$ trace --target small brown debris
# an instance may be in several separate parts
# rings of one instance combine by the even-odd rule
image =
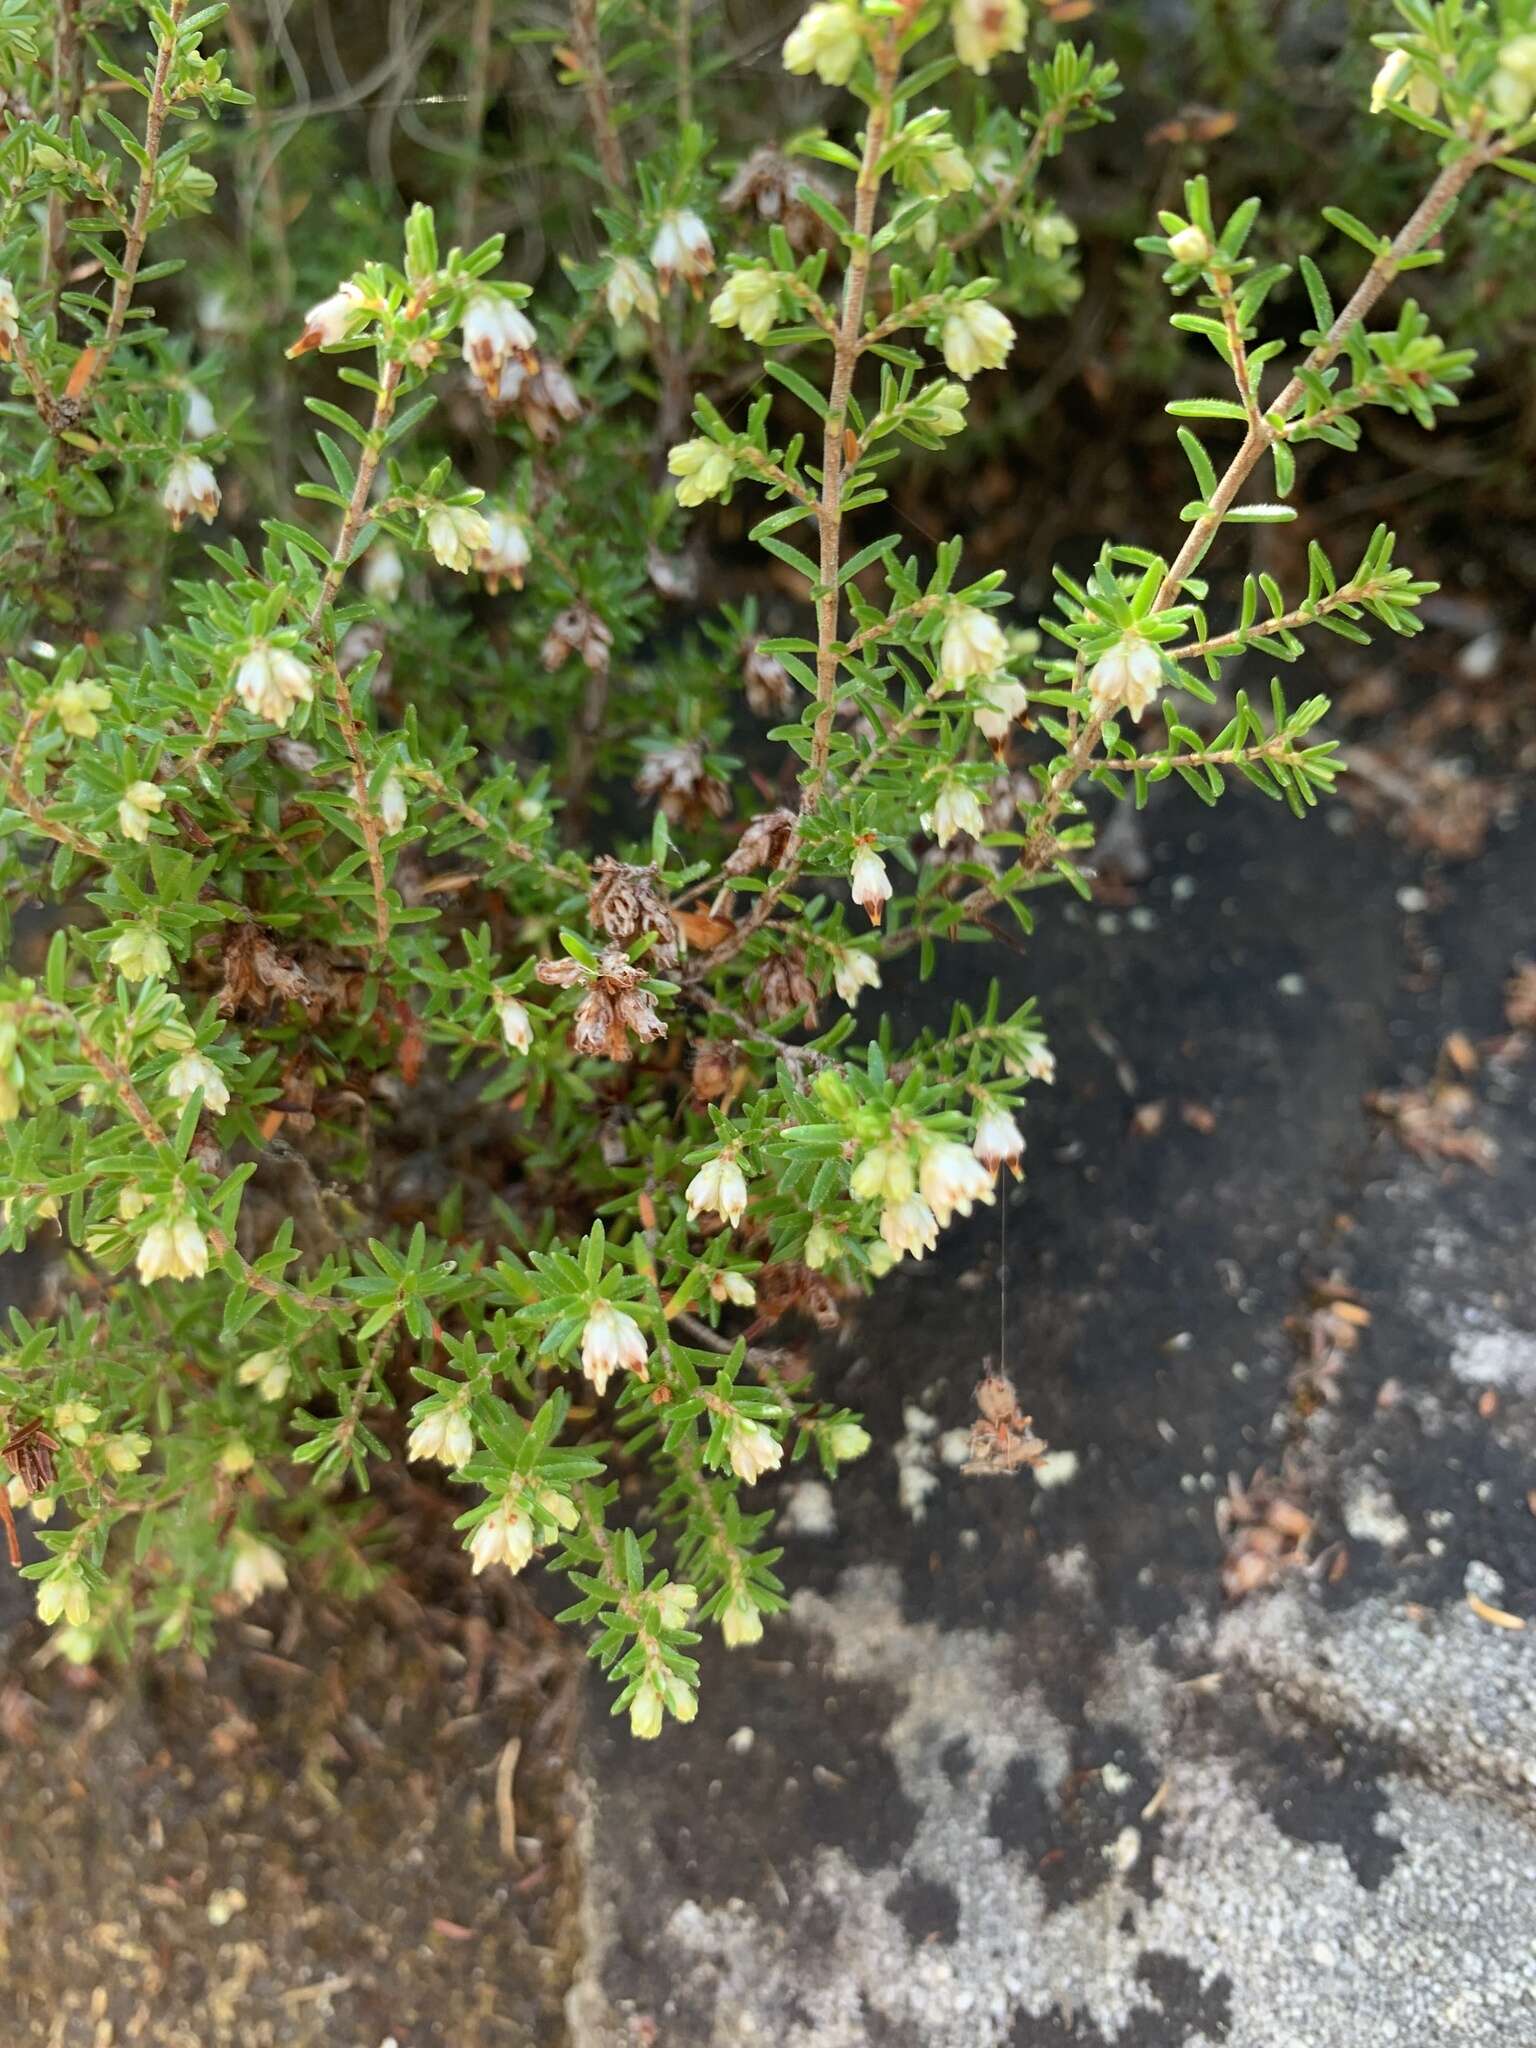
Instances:
[[[1483,1392],[1477,1403],[1477,1412],[1480,1418],[1487,1420],[1496,1415],[1500,1406],[1497,1391],[1490,1387]]]
[[[1527,1625],[1523,1618],[1493,1606],[1481,1598],[1474,1592],[1468,1591],[1466,1597],[1468,1606],[1478,1618],[1493,1626],[1510,1631],[1522,1631]]]
[[[1008,1375],[999,1372],[984,1376],[974,1392],[979,1414],[970,1431],[969,1458],[962,1468],[965,1475],[1012,1476],[1024,1467],[1039,1465],[1049,1446],[1031,1431],[1031,1417],[1020,1412],[1016,1390]]]
[[[1296,1498],[1297,1484],[1285,1475],[1274,1479],[1261,1468],[1246,1488],[1231,1474],[1226,1495],[1216,1504],[1217,1527],[1226,1542],[1227,1556],[1222,1571],[1223,1590],[1233,1601],[1276,1583],[1285,1572],[1309,1564],[1313,1520]]]
[[[1511,1029],[1519,1032],[1536,1034],[1536,963],[1522,962],[1517,965],[1505,987],[1505,1015]]]
[[[1479,1063],[1478,1055],[1468,1036],[1462,1030],[1454,1030],[1446,1039],[1442,1048],[1442,1057],[1462,1075],[1469,1075],[1477,1070]]]
[[[1214,1112],[1206,1105],[1192,1101],[1182,1103],[1180,1107],[1181,1120],[1189,1127],[1202,1135],[1210,1135],[1216,1128],[1217,1119]]]
[[[1144,1138],[1154,1137],[1160,1134],[1166,1121],[1167,1105],[1165,1101],[1157,1100],[1139,1104],[1133,1112],[1131,1119],[1131,1131],[1134,1136]]]
[[[1477,1103],[1471,1091],[1459,1083],[1436,1082],[1426,1089],[1380,1090],[1367,1095],[1365,1106],[1393,1126],[1401,1143],[1421,1159],[1437,1158],[1472,1165],[1487,1173],[1493,1173],[1499,1156],[1497,1142],[1470,1122]]]

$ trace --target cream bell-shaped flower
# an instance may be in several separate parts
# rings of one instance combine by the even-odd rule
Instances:
[[[764,1630],[761,1612],[746,1595],[737,1593],[720,1610],[718,1618],[722,1636],[727,1648],[752,1646],[762,1640]]]
[[[956,1214],[968,1217],[976,1201],[991,1205],[995,1198],[993,1176],[971,1149],[954,1140],[940,1139],[925,1147],[919,1166],[919,1191],[933,1212],[940,1228],[947,1228]]]
[[[900,1202],[890,1204],[883,1210],[880,1220],[880,1232],[885,1245],[895,1260],[907,1254],[920,1261],[937,1243],[937,1220],[928,1202],[921,1195],[913,1194]]]
[[[169,516],[174,530],[180,531],[190,517],[196,514],[205,523],[211,523],[217,515],[221,500],[221,493],[212,468],[202,457],[183,454],[172,460],[162,492],[162,505]]]
[[[687,1212],[691,1218],[703,1213],[717,1213],[732,1229],[739,1225],[746,1208],[748,1198],[745,1178],[739,1165],[729,1152],[723,1152],[701,1166],[690,1182],[686,1191]]]
[[[87,739],[94,738],[100,729],[96,713],[107,708],[112,703],[111,692],[103,685],[92,682],[63,683],[54,693],[51,701],[53,713],[66,733],[73,737]]]
[[[442,1407],[422,1417],[411,1431],[407,1445],[408,1458],[418,1461],[437,1461],[455,1470],[463,1466],[474,1453],[475,1441],[472,1425],[462,1406]]]
[[[841,1000],[851,1008],[856,1005],[863,989],[881,987],[880,965],[872,955],[854,948],[838,949],[834,959],[833,972],[834,985]]]
[[[531,1018],[525,1005],[515,997],[508,997],[501,1000],[496,1007],[498,1020],[504,1041],[508,1049],[524,1055],[531,1049],[533,1041]]]
[[[270,1348],[252,1355],[242,1362],[236,1374],[239,1385],[254,1387],[262,1400],[270,1402],[280,1399],[287,1389],[291,1376],[291,1366],[285,1353]]]
[[[1024,0],[955,0],[949,15],[956,55],[960,63],[979,75],[987,75],[992,62],[1001,55],[1019,53],[1024,49],[1026,23]]]
[[[1004,665],[1008,650],[1004,632],[992,614],[972,605],[961,603],[952,606],[947,615],[940,647],[940,674],[947,682],[962,683],[974,677],[991,675]]]
[[[486,518],[472,507],[437,505],[427,516],[427,543],[439,564],[457,573],[466,573],[474,564],[477,554],[489,545],[490,529]]]
[[[142,844],[149,840],[151,818],[162,810],[165,800],[163,791],[155,784],[146,780],[136,780],[125,789],[117,807],[119,828],[127,839]]]
[[[404,563],[393,543],[382,541],[368,550],[362,568],[362,586],[366,594],[384,604],[392,604],[397,600],[403,587],[405,571]]]
[[[1162,664],[1155,648],[1138,635],[1128,634],[1099,657],[1089,675],[1089,686],[1095,709],[1102,716],[1112,716],[1123,708],[1137,723],[1155,700],[1162,681]]]
[[[642,1331],[633,1318],[605,1301],[598,1300],[590,1310],[583,1329],[581,1352],[583,1370],[601,1397],[614,1371],[621,1369],[632,1371],[642,1379],[647,1377],[648,1350]]]
[[[731,1423],[728,1434],[729,1459],[733,1470],[744,1483],[754,1483],[766,1473],[779,1467],[782,1456],[782,1446],[771,1431],[755,1421],[737,1416]]]
[[[182,1281],[206,1276],[208,1260],[208,1243],[194,1218],[184,1214],[169,1222],[162,1221],[152,1224],[140,1242],[136,1255],[136,1264],[141,1277],[147,1284],[163,1278]]]
[[[604,302],[610,318],[616,326],[623,326],[638,313],[645,320],[656,321],[661,310],[655,283],[645,266],[633,257],[621,255],[614,258],[604,285]]]
[[[152,977],[165,978],[171,970],[171,955],[164,939],[152,927],[136,923],[114,938],[108,950],[108,961],[130,982],[136,983]]]
[[[777,324],[780,307],[780,289],[777,275],[760,267],[734,271],[711,303],[708,315],[714,324],[723,327],[736,326],[748,340],[761,343]]]
[[[244,656],[235,673],[235,689],[244,707],[254,717],[264,719],[284,729],[297,705],[313,700],[313,679],[309,667],[292,651],[258,642]]]
[[[661,216],[650,250],[650,259],[662,292],[669,291],[675,281],[681,280],[697,298],[701,282],[715,267],[713,244],[707,228],[696,212],[686,208],[667,211]]]
[[[948,782],[942,788],[930,813],[925,814],[922,821],[925,829],[930,830],[941,849],[962,833],[979,838],[985,831],[985,821],[978,801],[973,791],[960,782]]]
[[[868,846],[861,846],[855,856],[849,873],[853,897],[873,923],[878,926],[881,922],[883,907],[893,893],[887,869],[878,852]]]
[[[489,538],[476,554],[475,567],[484,577],[489,590],[494,595],[503,579],[516,590],[524,588],[524,573],[531,559],[531,550],[525,526],[515,515],[501,508],[488,510],[485,519]]]
[[[14,351],[14,346],[19,336],[19,305],[13,285],[8,278],[0,278],[0,361],[11,361]]]
[[[507,363],[515,361],[529,374],[537,370],[536,333],[531,321],[507,298],[479,291],[470,298],[462,319],[462,357],[468,369],[495,396],[503,369]]]
[[[380,788],[378,803],[379,818],[386,832],[393,834],[402,830],[408,821],[408,804],[404,786],[399,776],[391,771]]]
[[[856,1200],[880,1199],[889,1204],[899,1203],[912,1193],[916,1181],[909,1151],[903,1142],[874,1146],[857,1161],[850,1178],[851,1193]]]
[[[978,686],[978,694],[983,701],[976,706],[973,714],[978,728],[994,745],[1005,738],[1012,724],[1028,707],[1028,693],[1024,686],[1007,676],[998,676],[983,680]]]
[[[514,1574],[520,1572],[532,1558],[535,1545],[535,1534],[532,1519],[525,1511],[511,1508],[504,1502],[474,1528],[469,1541],[473,1575],[478,1575],[492,1564],[503,1564]]]
[[[70,1627],[83,1627],[89,1619],[90,1606],[88,1589],[78,1573],[64,1570],[39,1583],[36,1599],[36,1610],[39,1620],[50,1627],[62,1618]]]
[[[273,1546],[243,1531],[237,1531],[233,1539],[234,1556],[229,1575],[229,1589],[242,1607],[249,1606],[265,1592],[279,1590],[287,1584],[287,1572],[282,1556]]]
[[[784,42],[781,54],[785,69],[797,76],[814,72],[825,84],[839,86],[847,83],[865,46],[857,8],[850,0],[820,0],[808,8]]]
[[[167,1095],[174,1101],[187,1102],[201,1087],[204,1110],[213,1115],[221,1115],[228,1108],[230,1096],[223,1074],[216,1064],[200,1053],[188,1052],[175,1062],[166,1075],[164,1084]]]
[[[724,494],[730,487],[735,475],[735,460],[729,451],[710,439],[700,436],[672,447],[668,455],[668,471],[678,480],[674,488],[679,506],[693,507]]]
[[[1024,1137],[1015,1119],[1004,1109],[994,1104],[988,1107],[980,1118],[972,1146],[975,1156],[984,1168],[994,1173],[1004,1164],[1014,1171],[1025,1150]]]
[[[984,300],[961,301],[947,316],[942,327],[941,344],[946,366],[956,376],[967,382],[982,371],[1000,368],[1005,362],[1013,345],[1015,331],[1007,316]]]
[[[314,349],[335,346],[345,339],[366,316],[369,309],[367,297],[361,287],[349,280],[340,285],[337,290],[311,307],[304,316],[304,327],[300,337],[286,352],[291,359]]]

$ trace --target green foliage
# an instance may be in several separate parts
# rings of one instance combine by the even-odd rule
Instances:
[[[1030,625],[952,537],[914,548],[891,528],[891,464],[964,435],[972,382],[1006,365],[1021,321],[1073,301],[1076,229],[1042,182],[1070,139],[1110,117],[1115,67],[1013,7],[812,7],[784,48],[815,104],[747,109],[705,16],[577,0],[557,60],[585,128],[529,170],[602,230],[530,287],[489,232],[478,133],[440,196],[385,232],[377,193],[345,186],[327,236],[300,234],[284,157],[250,34],[224,10],[11,1],[0,63],[11,107],[0,218],[6,672],[0,904],[19,922],[18,965],[0,985],[0,1178],[7,1242],[59,1248],[46,1317],[15,1317],[0,1367],[0,1431],[46,1556],[26,1569],[70,1656],[190,1642],[293,1571],[355,1592],[388,1563],[367,1494],[390,1459],[443,1467],[474,1570],[551,1565],[638,1735],[694,1713],[698,1630],[748,1645],[782,1604],[765,1479],[801,1459],[831,1476],[870,1440],[762,1330],[796,1308],[825,1314],[994,1195],[1053,1062],[1034,1005],[988,1004],[903,1048],[854,1016],[891,959],[985,937],[1002,910],[1028,933],[1042,888],[1087,888],[1088,785],[1137,800],[1174,775],[1212,802],[1234,776],[1304,814],[1337,773],[1322,700],[1232,686],[1234,663],[1293,663],[1311,633],[1412,632],[1425,594],[1383,529],[1347,575],[1313,542],[1305,596],[1249,574],[1230,617],[1201,564],[1229,527],[1293,518],[1299,449],[1354,447],[1368,406],[1432,427],[1471,370],[1412,299],[1377,312],[1484,167],[1527,177],[1536,45],[1527,3],[1401,5],[1375,97],[1434,161],[1429,195],[1395,235],[1328,208],[1355,279],[1339,306],[1316,258],[1297,255],[1313,325],[1291,337],[1271,317],[1291,267],[1268,254],[1256,200],[1221,217],[1203,176],[1148,237],[1184,332],[1210,348],[1213,390],[1169,405],[1195,486],[1169,554],[1111,541]],[[702,558],[683,514],[719,502],[779,592],[721,608],[692,597]],[[195,320],[173,276],[185,252],[213,248],[206,211],[244,236],[242,263],[210,264]],[[637,1524],[628,1472],[654,1480]],[[991,76],[1018,57],[1027,93]]]

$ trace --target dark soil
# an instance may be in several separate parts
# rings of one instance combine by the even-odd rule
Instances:
[[[572,1694],[570,1654],[527,1603],[514,1597],[476,1616],[451,1611],[437,1586],[437,1607],[422,1606],[403,1587],[351,1611],[269,1602],[227,1628],[208,1663],[181,1657],[121,1680],[41,1664],[31,1623],[16,1631],[0,1698],[0,1812],[4,1813],[3,1910],[0,1914],[0,2041],[60,2048],[299,2048],[398,2041],[402,2048],[541,2048],[562,2038],[561,1999],[576,1955],[575,1856],[564,1781]]]

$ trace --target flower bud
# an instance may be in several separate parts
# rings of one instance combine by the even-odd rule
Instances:
[[[377,543],[367,551],[363,566],[362,585],[365,592],[383,604],[393,604],[400,595],[404,580],[404,564],[398,550],[388,540]]]
[[[720,1610],[718,1620],[724,1642],[730,1648],[751,1646],[762,1640],[763,1624],[761,1612],[746,1594],[737,1592]]]
[[[853,1461],[865,1454],[871,1446],[871,1437],[863,1427],[849,1420],[830,1424],[824,1432],[824,1440],[827,1450],[835,1461],[840,1464]]]
[[[1207,265],[1214,252],[1208,236],[1196,225],[1190,224],[1168,236],[1169,254],[1179,263],[1196,267]]]
[[[408,805],[404,786],[399,776],[392,771],[386,778],[379,792],[378,806],[380,822],[387,833],[393,834],[403,830],[408,818]]]
[[[69,682],[61,685],[53,694],[52,710],[64,730],[74,738],[93,739],[100,729],[95,713],[105,709],[111,704],[111,692],[103,685],[91,682]]]
[[[201,1088],[204,1111],[212,1115],[221,1115],[228,1107],[230,1098],[228,1086],[219,1067],[204,1055],[196,1052],[189,1052],[176,1061],[166,1075],[164,1084],[167,1095],[174,1101],[186,1103]]]
[[[863,989],[881,987],[880,966],[872,954],[853,948],[838,949],[834,957],[833,975],[835,988],[841,1000],[851,1008],[856,1005]]]

